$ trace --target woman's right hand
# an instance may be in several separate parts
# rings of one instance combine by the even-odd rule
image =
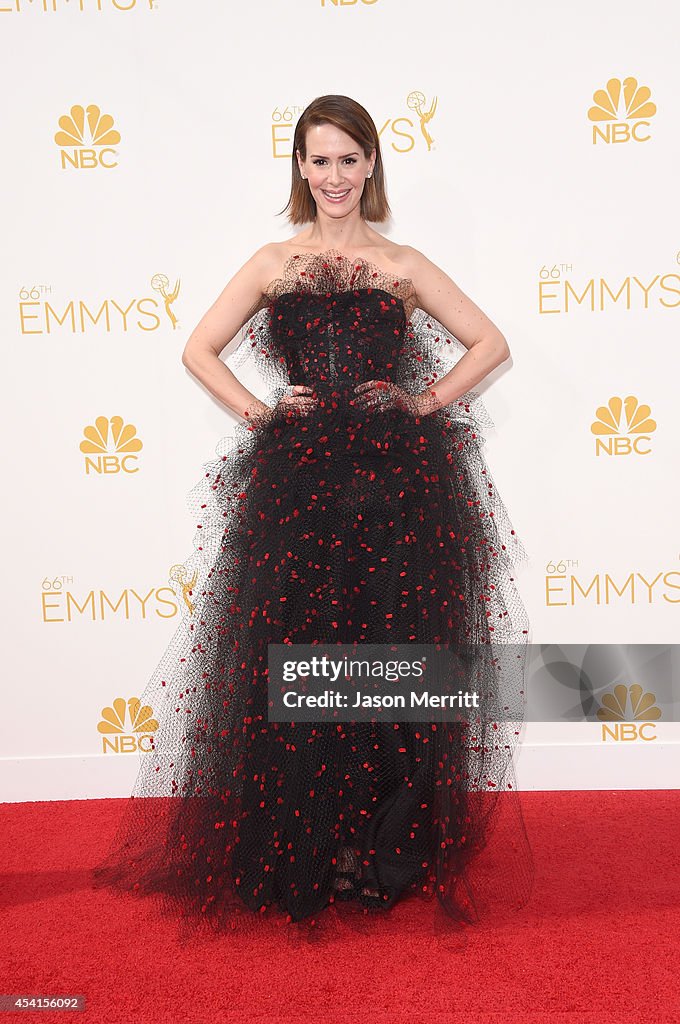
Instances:
[[[281,397],[273,408],[268,406],[257,398],[245,411],[244,415],[252,430],[256,429],[271,420],[280,409],[288,421],[306,415],[314,409],[318,403],[312,387],[307,385],[292,385],[293,392]]]
[[[281,409],[289,416],[307,415],[319,404],[314,394],[314,390],[311,386],[305,385],[293,385],[293,394],[285,395],[276,403],[275,410]]]

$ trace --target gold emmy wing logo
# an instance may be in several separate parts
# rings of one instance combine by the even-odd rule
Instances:
[[[434,116],[437,106],[437,98],[435,97],[430,104],[429,109],[425,109],[426,105],[426,99],[424,94],[419,91],[412,91],[407,97],[407,106],[419,117],[419,127],[422,135],[426,143],[428,152],[430,151],[433,143],[433,139],[428,130],[428,126]]]
[[[656,729],[652,723],[661,719],[661,710],[656,704],[655,694],[644,691],[642,686],[634,684],[629,687],[623,684],[617,684],[611,692],[603,694],[600,706],[597,711],[597,717],[602,723],[602,740],[612,739],[618,741],[629,741],[639,739],[648,741],[656,739]],[[631,714],[627,711],[629,698]],[[614,723],[609,725],[603,723]]]
[[[147,752],[153,748],[153,733],[159,729],[158,721],[153,717],[153,709],[148,705],[142,705],[139,698],[130,698],[127,703],[120,697],[114,700],[112,706],[103,708],[97,730],[104,738],[102,742],[103,752],[126,753],[138,751]]]
[[[628,77],[622,82],[615,77],[608,81],[605,89],[597,89],[592,96],[595,104],[588,109],[588,119],[594,123],[592,133],[593,144],[600,142],[608,144],[626,142],[632,140],[640,142],[647,141],[651,138],[647,130],[650,124],[649,119],[657,113],[656,104],[650,100],[651,90],[646,86],[639,86],[636,78]]]
[[[106,417],[100,415],[93,424],[86,426],[83,431],[85,438],[80,444],[80,451],[86,455],[85,466],[86,474],[95,473],[99,475],[108,475],[120,472],[135,473],[139,471],[137,455],[142,449],[143,443],[136,435],[136,427],[131,424],[125,424],[121,416]]]
[[[656,421],[650,418],[650,405],[640,404],[635,396],[628,396],[624,399],[616,396],[609,399],[608,405],[599,407],[596,412],[596,419],[591,425],[591,433],[597,437],[595,449],[596,455],[628,455],[634,453],[640,455],[651,454],[649,435],[657,429]]]
[[[434,140],[430,132],[429,127],[437,108],[438,101],[436,97],[428,104],[424,93],[414,90],[407,95],[406,104],[409,109],[417,118],[418,135],[414,121],[410,116],[401,116],[393,118],[388,118],[379,130],[379,135],[384,144],[389,144],[392,150],[399,154],[404,154],[415,150],[419,135],[424,139],[428,153],[434,144]],[[388,127],[393,138],[389,139],[383,137]]]
[[[97,105],[91,103],[86,109],[79,105],[72,106],[69,114],[63,115],[59,120],[60,130],[54,135],[54,140],[61,149],[61,168],[91,169],[99,167],[109,169],[118,165],[115,159],[117,152],[113,147],[121,141],[120,133],[114,127],[113,117],[109,114],[103,114]]]
[[[187,570],[185,564],[179,563],[172,566],[169,575],[170,580],[178,584],[181,591],[182,598],[191,616],[194,610],[194,603],[191,599],[192,594],[198,579],[198,572],[195,570],[190,578],[187,578]]]
[[[289,104],[283,108],[275,107],[271,115],[271,135],[272,155],[274,159],[291,159],[294,125],[303,109],[299,106]],[[414,151],[419,137],[415,131],[416,125],[412,116],[389,117],[378,129],[378,134],[385,145],[389,144],[392,150],[398,154],[404,154]],[[434,143],[429,127],[437,108],[438,101],[436,97],[428,104],[425,94],[415,89],[406,96],[406,105],[417,117],[417,126],[429,153]],[[393,137],[382,139],[388,129]]]
[[[166,313],[174,330],[178,325],[178,321],[171,307],[179,295],[180,287],[180,283],[179,278],[175,283],[174,288],[170,290],[169,280],[167,276],[159,273],[154,275],[151,280],[151,285],[153,289],[160,293],[164,301],[164,305]]]
[[[107,333],[121,331],[130,332],[136,328],[146,332],[156,331],[165,325],[160,312],[161,302],[156,296],[145,293],[138,297],[117,301],[113,297],[89,301],[84,298],[60,299],[49,297],[53,287],[47,283],[29,287],[21,286],[19,293],[19,315],[22,335],[51,334],[60,329],[75,334],[83,334],[96,329],[102,329]],[[163,309],[174,331],[181,325],[172,308],[180,292],[180,279],[171,290],[168,276],[157,272],[150,280],[151,288],[161,296]]]

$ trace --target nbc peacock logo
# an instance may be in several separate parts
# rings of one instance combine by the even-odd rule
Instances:
[[[69,113],[61,116],[58,121],[60,128],[54,136],[55,143],[60,147],[61,165],[62,169],[92,170],[97,168],[110,169],[117,166],[118,151],[114,148],[121,140],[120,132],[114,127],[114,118],[109,114],[103,113],[97,104],[89,104],[86,109],[80,105],[72,106]]]
[[[153,734],[159,729],[159,722],[154,718],[153,709],[148,705],[143,705],[138,697],[130,698],[127,702],[121,697],[117,697],[110,706],[102,708],[97,730],[102,736],[102,753],[115,753],[148,752],[153,748]]]
[[[617,78],[609,79],[604,89],[597,89],[593,95],[594,105],[588,109],[588,119],[593,122],[592,135],[593,144],[612,144],[632,141],[645,142],[651,138],[649,131],[651,119],[657,112],[656,104],[651,100],[651,89],[647,86],[639,85],[635,77],[627,77],[622,81]]]
[[[110,417],[98,416],[94,423],[84,427],[84,439],[80,443],[80,450],[85,456],[85,475],[95,474],[101,476],[121,473],[135,473],[139,471],[138,460],[138,453],[142,450],[143,444],[133,424],[125,423],[121,416]]]
[[[596,715],[602,726],[602,741],[628,741],[640,739],[648,741],[657,739],[655,723],[661,718],[661,711],[656,702],[656,695],[649,691],[645,691],[641,685],[633,684],[629,687],[624,684],[618,684],[609,692],[603,694]]]
[[[596,436],[595,451],[596,456],[604,455],[617,456],[636,454],[647,455],[651,453],[650,442],[652,433],[656,431],[657,425],[655,420],[650,417],[651,410],[649,405],[640,403],[635,396],[630,395],[625,398],[615,396],[610,398],[607,405],[599,407],[596,411],[596,418],[591,424],[591,433]]]

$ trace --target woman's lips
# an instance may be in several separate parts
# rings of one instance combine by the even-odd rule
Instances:
[[[334,195],[323,189],[321,190],[327,200],[334,203],[338,203],[343,201],[347,196],[351,190],[350,189],[344,190],[338,195]]]

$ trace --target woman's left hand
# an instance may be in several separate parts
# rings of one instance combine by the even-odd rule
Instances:
[[[374,410],[396,408],[414,417],[427,415],[442,406],[433,389],[428,389],[417,394],[411,394],[395,383],[383,380],[369,380],[355,386],[354,392],[357,397],[355,401],[356,406],[362,410]]]

